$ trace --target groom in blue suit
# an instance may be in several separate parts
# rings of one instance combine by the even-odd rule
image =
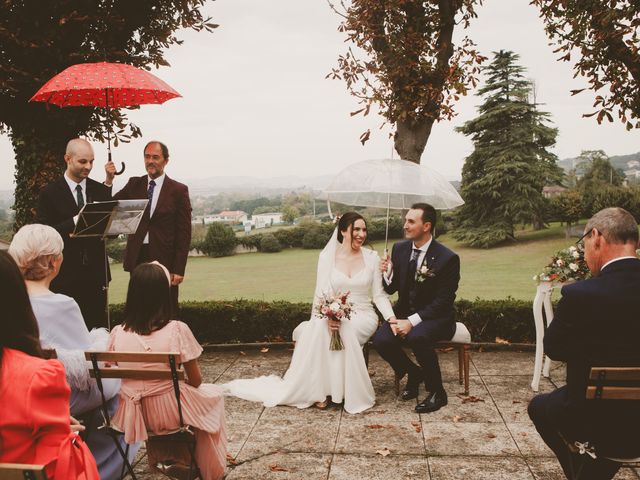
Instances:
[[[454,304],[460,276],[460,261],[458,255],[431,237],[436,225],[436,211],[432,206],[424,203],[416,203],[406,214],[404,226],[406,240],[394,244],[390,262],[387,258],[381,262],[384,289],[390,294],[398,292],[398,300],[394,308],[397,319],[386,322],[378,329],[372,345],[400,377],[407,375],[406,387],[401,394],[402,401],[417,398],[420,383],[424,382],[428,396],[414,408],[419,414],[436,411],[447,404],[447,396],[443,386],[437,355],[434,348],[436,342],[451,339],[455,333]],[[406,344],[411,348],[419,365],[415,364],[402,349]]]

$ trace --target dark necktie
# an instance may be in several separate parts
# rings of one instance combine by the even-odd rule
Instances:
[[[154,191],[155,185],[156,187],[156,183],[154,180],[150,180],[148,187],[148,201],[149,199],[148,207],[149,215],[151,215],[151,208]]]
[[[79,209],[82,209],[84,205],[84,199],[82,193],[82,187],[79,183],[75,188],[76,192],[76,196],[77,204]]]
[[[150,203],[152,201],[154,189],[156,185],[156,183],[154,180],[150,180],[148,188],[148,198]]]
[[[410,311],[409,313],[415,313],[415,301],[417,293],[416,290],[416,284],[415,277],[417,269],[417,262],[420,254],[420,250],[413,247],[409,263],[409,267],[407,273],[407,277],[406,284],[408,288],[408,307]]]
[[[415,280],[415,276],[417,269],[417,262],[421,251],[419,249],[413,248],[409,263],[408,278],[410,282],[414,282]]]

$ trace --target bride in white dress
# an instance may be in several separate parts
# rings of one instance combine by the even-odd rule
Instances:
[[[395,318],[389,299],[383,289],[379,267],[380,259],[375,251],[362,247],[367,235],[365,220],[356,212],[348,212],[342,216],[329,242],[319,256],[314,306],[310,320],[300,323],[293,332],[293,338],[296,344],[289,368],[283,378],[273,375],[250,379],[234,380],[223,386],[228,394],[252,401],[262,402],[265,406],[286,405],[304,408],[317,404],[322,408],[329,396],[334,403],[344,402],[344,409],[349,413],[359,413],[374,406],[375,397],[361,348],[377,329],[378,318],[372,304],[371,298],[385,319]],[[315,301],[324,293],[348,292],[353,308],[351,318],[331,325],[326,318],[318,317],[315,312]],[[330,351],[331,328],[338,328],[344,347],[341,351]]]

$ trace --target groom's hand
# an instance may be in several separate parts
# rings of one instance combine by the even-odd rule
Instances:
[[[386,256],[387,257],[382,258],[380,262],[380,270],[382,274],[388,274],[388,272],[392,270],[393,266],[390,257]]]
[[[399,319],[395,321],[395,330],[399,336],[403,338],[411,331],[412,327],[412,325],[410,321],[406,319]]]

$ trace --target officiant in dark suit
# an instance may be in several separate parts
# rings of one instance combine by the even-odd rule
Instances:
[[[111,200],[110,189],[101,183],[88,178],[93,166],[94,158],[93,149],[87,140],[76,138],[68,142],[64,157],[67,167],[63,176],[42,189],[39,198],[37,213],[37,222],[51,226],[59,232],[64,241],[63,255],[64,259],[59,273],[52,283],[50,288],[53,292],[67,295],[73,298],[79,304],[85,323],[89,329],[96,327],[107,327],[106,304],[106,288],[109,271],[105,259],[104,240],[95,237],[73,238],[69,235],[74,231],[80,209],[87,203]]]
[[[397,319],[383,323],[374,337],[373,346],[399,376],[407,376],[406,386],[401,394],[401,400],[410,400],[418,397],[420,383],[424,382],[428,394],[426,398],[415,407],[417,413],[426,413],[436,411],[447,404],[447,396],[444,389],[437,355],[434,348],[436,342],[451,339],[455,332],[454,310],[453,306],[460,276],[460,260],[456,254],[435,240],[432,235],[436,225],[436,211],[431,205],[420,203],[413,205],[406,215],[404,229],[407,240],[394,244],[390,261],[384,258],[381,264],[384,288],[390,295],[398,291],[398,300],[394,308]],[[402,349],[409,345],[419,365],[413,362]],[[392,270],[388,273],[389,265]]]
[[[187,260],[191,239],[191,206],[187,186],[168,177],[164,171],[169,159],[169,152],[166,145],[158,141],[151,141],[144,147],[144,163],[147,175],[130,178],[126,186],[112,197],[117,200],[134,199],[150,199],[136,233],[128,236],[124,262],[124,271],[131,272],[138,264],[157,260],[169,270],[171,276],[172,314],[178,314],[178,286],[184,279]],[[110,161],[106,167],[106,185],[111,186],[115,175],[115,165]]]
[[[607,208],[595,214],[587,223],[583,237],[586,261],[593,278],[565,285],[553,319],[544,335],[544,351],[551,359],[567,362],[566,385],[551,392],[535,396],[528,407],[529,415],[542,438],[555,453],[566,475],[570,476],[570,453],[560,435],[569,441],[588,442],[595,447],[598,458],[594,460],[586,455],[579,479],[609,479],[615,476],[620,465],[601,457],[627,458],[640,456],[640,402],[631,400],[613,402],[586,400],[586,392],[590,370],[594,366],[640,366],[640,261],[636,254],[639,238],[637,222],[630,213],[620,208]]]

